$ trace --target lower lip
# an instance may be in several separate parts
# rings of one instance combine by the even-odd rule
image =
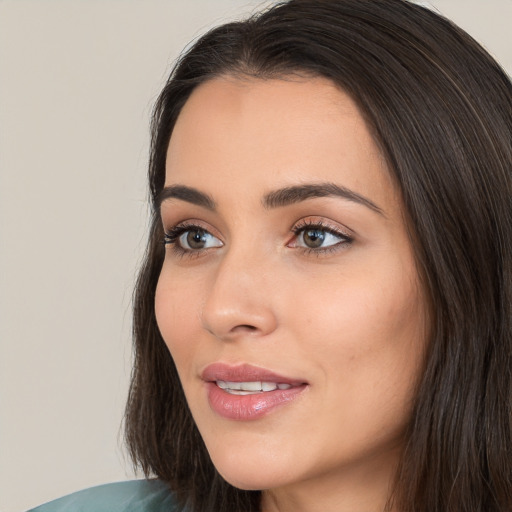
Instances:
[[[273,391],[264,392],[247,395],[237,395],[231,394],[221,389],[213,382],[207,382],[207,389],[209,403],[214,412],[223,417],[231,420],[246,421],[254,420],[258,419],[279,407],[292,401],[296,398],[306,389],[307,385],[305,384],[284,390],[277,389]]]

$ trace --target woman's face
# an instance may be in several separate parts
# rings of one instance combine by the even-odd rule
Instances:
[[[162,194],[161,213],[166,236],[166,254],[156,293],[157,324],[175,361],[192,414],[218,471],[233,485],[249,489],[325,489],[349,480],[386,487],[399,453],[425,348],[425,304],[403,215],[400,195],[354,102],[325,78],[293,78],[278,80],[224,78],[213,79],[195,89],[179,116],[168,149],[165,188]]]

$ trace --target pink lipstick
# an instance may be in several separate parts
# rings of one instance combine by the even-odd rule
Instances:
[[[222,363],[215,363],[206,367],[201,375],[206,384],[209,403],[213,411],[226,418],[233,420],[245,421],[258,419],[280,406],[290,402],[300,395],[309,384],[303,380],[286,377],[267,370],[246,364],[242,365],[232,366]]]

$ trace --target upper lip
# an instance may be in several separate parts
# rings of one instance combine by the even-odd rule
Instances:
[[[283,383],[293,385],[299,385],[307,383],[302,379],[293,378],[277,374],[269,370],[248,364],[229,365],[229,364],[219,362],[207,365],[201,373],[201,377],[204,381],[211,382],[218,381],[241,382],[256,382],[254,381]]]

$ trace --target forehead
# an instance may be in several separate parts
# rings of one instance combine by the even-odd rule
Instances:
[[[352,189],[379,202],[396,201],[396,192],[383,158],[374,141],[358,108],[351,97],[327,79],[294,76],[268,80],[230,77],[215,78],[197,87],[184,106],[175,125],[168,149],[166,171],[166,185],[179,184],[208,187],[222,194],[219,184],[230,183],[230,188],[261,192],[279,187],[310,182],[333,182]]]

